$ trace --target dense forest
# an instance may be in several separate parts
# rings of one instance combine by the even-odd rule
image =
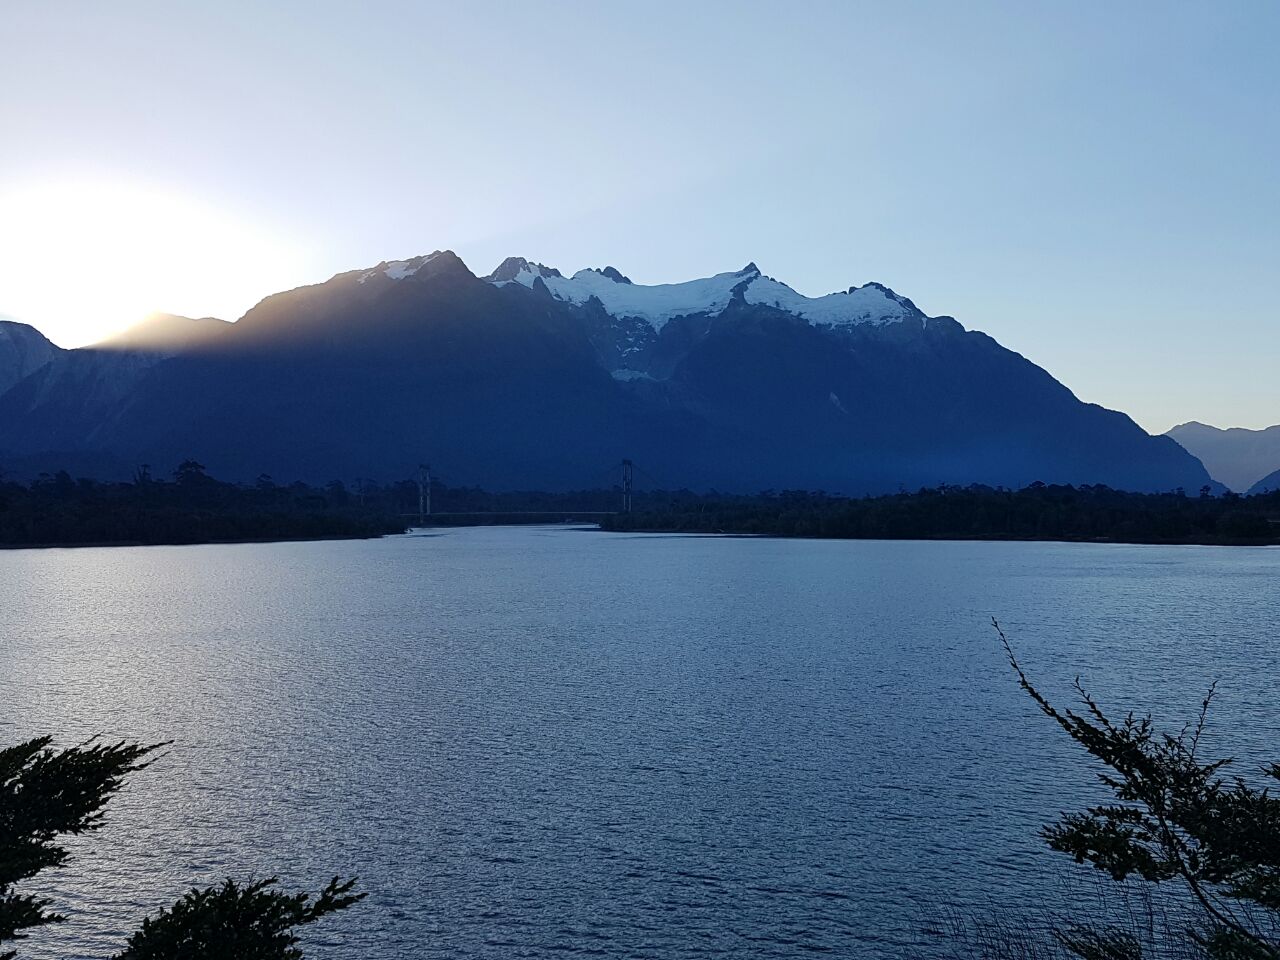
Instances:
[[[372,537],[404,531],[407,522],[391,508],[386,496],[364,498],[335,483],[323,489],[300,484],[278,485],[265,475],[254,485],[238,485],[213,479],[196,461],[185,461],[168,480],[153,477],[148,469],[141,467],[132,482],[108,482],[73,478],[64,471],[42,475],[29,485],[0,481],[0,546],[103,544],[174,544],[231,541]]]
[[[607,530],[696,532],[849,539],[946,539],[1104,541],[1168,544],[1280,544],[1280,494],[1212,497],[1207,489],[1192,497],[1181,491],[1164,494],[1127,493],[1102,486],[1062,486],[1037,483],[1020,490],[946,486],[909,493],[854,499],[800,491],[768,492],[757,496],[699,495],[690,493],[637,495],[635,513],[610,516],[601,524]]]
[[[67,471],[41,475],[29,484],[0,479],[0,546],[116,544],[177,544],[266,540],[354,538],[399,533],[418,522],[420,488],[416,478],[385,484],[366,479],[315,486],[299,482],[283,484],[264,474],[250,484],[224,482],[209,475],[202,464],[187,459],[168,477],[154,476],[148,466],[140,467],[130,482],[73,478]],[[601,514],[619,508],[620,491],[604,489],[552,493],[535,491],[490,492],[476,487],[453,487],[436,479],[424,504],[431,526],[597,520]]]

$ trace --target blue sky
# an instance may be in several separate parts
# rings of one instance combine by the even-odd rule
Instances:
[[[613,263],[638,282],[668,282],[740,267],[748,261],[810,296],[876,279],[1034,359],[1087,400],[1124,410],[1153,432],[1187,419],[1256,428],[1280,421],[1280,323],[1275,280],[1280,237],[1279,3],[1236,3],[486,3],[34,2],[11,0],[0,7],[0,216],[0,282],[0,312],[32,322],[66,345],[92,339],[138,308],[236,317],[266,293],[379,261],[452,247],[480,274],[514,254],[570,270]],[[111,288],[112,304],[96,303],[93,287]]]

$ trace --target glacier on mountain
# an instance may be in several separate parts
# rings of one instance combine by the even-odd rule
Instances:
[[[396,280],[404,279],[417,273],[421,268],[434,260],[440,255],[440,250],[429,254],[416,257],[407,260],[391,261],[385,261],[374,268],[365,272],[355,279],[357,283],[364,284],[380,272],[389,279]]]
[[[703,314],[714,315],[722,313],[737,294],[748,303],[765,305],[801,317],[814,325],[835,326],[862,324],[880,325],[910,319],[924,320],[924,315],[910,301],[877,282],[816,298],[806,297],[785,284],[762,274],[754,262],[737,271],[679,283],[648,285],[631,282],[612,267],[581,270],[566,278],[558,270],[519,258],[509,258],[486,279],[495,284],[518,283],[531,288],[540,281],[554,298],[581,306],[595,298],[610,316],[641,318],[658,331],[675,317]]]

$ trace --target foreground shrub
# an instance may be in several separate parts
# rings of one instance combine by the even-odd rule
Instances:
[[[1064,817],[1043,831],[1050,848],[1093,866],[1112,882],[1153,884],[1176,923],[1122,926],[1068,921],[1052,925],[1052,940],[1068,955],[1089,960],[1138,960],[1161,957],[1198,957],[1210,960],[1280,960],[1280,801],[1267,786],[1255,786],[1239,776],[1227,777],[1232,759],[1202,759],[1199,749],[1213,697],[1212,687],[1202,703],[1197,720],[1175,734],[1158,732],[1149,716],[1112,720],[1077,680],[1075,686],[1081,706],[1076,710],[1056,708],[1028,679],[998,623],[993,622],[1020,685],[1044,713],[1101,765],[1099,776],[1113,800]],[[1280,780],[1280,764],[1270,764],[1261,771],[1263,781]]]
[[[0,750],[0,944],[25,939],[31,930],[66,919],[50,910],[50,901],[19,893],[14,888],[43,870],[65,864],[70,854],[58,842],[60,837],[90,833],[102,827],[104,806],[130,775],[148,767],[164,744],[108,744],[95,740],[63,750],[53,749],[47,735]],[[119,960],[297,960],[302,957],[294,929],[358,902],[365,894],[351,894],[355,881],[335,879],[313,899],[305,894],[288,895],[273,889],[274,878],[241,886],[230,880],[219,886],[192,891],[172,906],[149,920],[129,940]],[[0,960],[14,960],[17,951],[0,952]]]

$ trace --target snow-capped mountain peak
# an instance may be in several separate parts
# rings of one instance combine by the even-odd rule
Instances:
[[[758,276],[745,289],[744,298],[749,303],[766,305],[802,317],[813,324],[832,327],[865,324],[880,325],[911,319],[923,320],[924,316],[909,299],[901,297],[882,284],[871,282],[861,287],[851,286],[848,290],[814,298],[806,297],[785,284],[770,277]]]
[[[646,321],[657,331],[675,317],[704,313],[717,314],[727,308],[735,288],[752,278],[740,272],[725,273],[706,278],[679,283],[650,285],[635,284],[613,267],[579,270],[571,277],[563,277],[559,271],[527,262],[507,280],[488,278],[495,283],[515,282],[531,287],[539,278],[554,298],[581,306],[594,299],[600,302],[606,312],[616,317],[637,318]]]
[[[407,260],[387,261],[380,263],[372,269],[365,272],[356,278],[356,283],[363,284],[380,274],[391,280],[398,280],[413,276],[423,267],[442,255],[446,251],[436,251],[432,253],[412,258]]]
[[[598,271],[602,275],[618,283],[627,284],[632,284],[630,278],[624,275],[613,266],[606,266]]]
[[[531,262],[521,257],[508,257],[488,276],[483,278],[491,283],[500,284],[514,281],[532,287],[534,280],[539,277],[548,278],[562,276],[559,270],[537,263]]]
[[[581,306],[595,298],[611,316],[646,320],[657,332],[675,317],[703,314],[717,315],[725,310],[736,295],[747,303],[766,305],[803,318],[816,325],[839,326],[869,323],[879,325],[924,316],[910,301],[877,282],[816,298],[806,297],[785,284],[762,274],[754,262],[738,270],[680,283],[648,285],[634,283],[614,267],[583,269],[566,278],[559,270],[518,257],[510,257],[485,279],[494,284],[518,283],[532,288],[539,279],[554,298]]]

